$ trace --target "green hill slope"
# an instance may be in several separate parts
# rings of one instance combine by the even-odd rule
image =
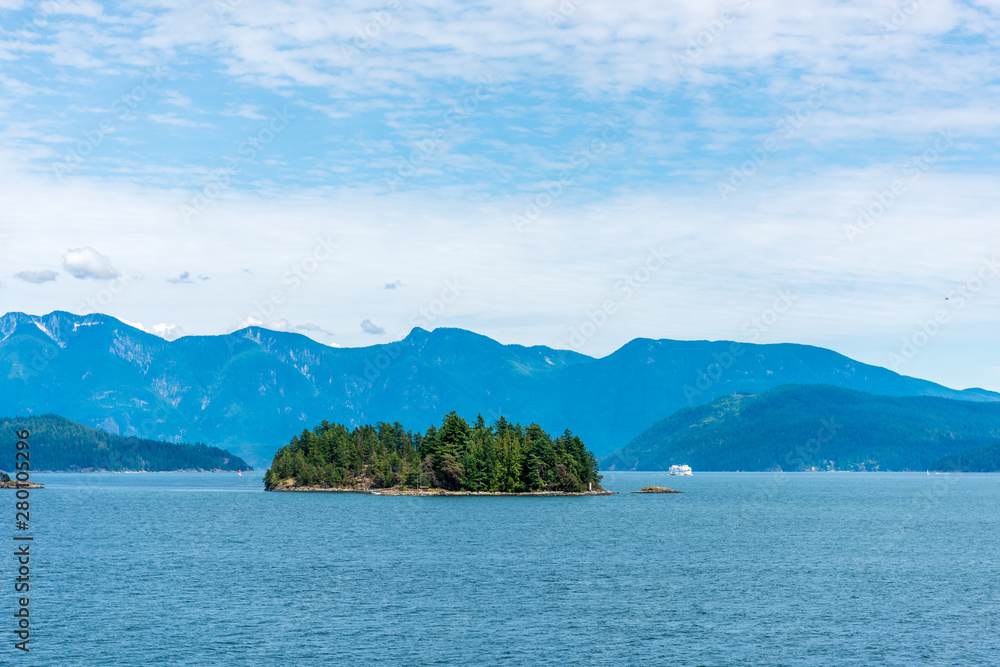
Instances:
[[[13,463],[15,458],[16,432],[25,429],[30,431],[31,457],[30,461],[32,469],[38,471],[79,471],[96,470],[121,471],[228,470],[251,469],[244,460],[225,450],[201,444],[171,443],[134,437],[124,437],[88,427],[55,415],[43,415],[35,417],[0,418],[0,461]]]
[[[962,452],[944,457],[933,464],[931,468],[938,471],[955,472],[1000,472],[1000,443]]]
[[[1000,405],[927,397],[899,397],[879,396],[826,385],[785,385],[760,394],[734,394],[720,398],[706,405],[680,410],[641,433],[624,448],[600,461],[603,469],[666,470],[673,464],[689,464],[696,470],[837,469],[921,470],[931,467],[944,456],[996,443],[1000,438]]]

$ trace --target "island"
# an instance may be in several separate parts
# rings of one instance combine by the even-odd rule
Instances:
[[[508,422],[503,416],[488,426],[480,414],[473,426],[453,411],[444,418],[440,428],[432,425],[423,433],[406,430],[399,422],[359,426],[352,428],[324,421],[311,431],[307,429],[278,451],[264,476],[265,489],[269,491],[320,491],[359,492],[377,495],[613,495],[600,486],[597,460],[580,439],[568,430],[554,439],[535,423],[526,427]]]
[[[12,479],[4,472],[0,470],[0,489],[38,489],[45,488],[41,485],[33,482],[18,482]]]
[[[664,494],[683,493],[682,491],[678,491],[667,487],[653,486],[646,486],[639,490],[631,492],[635,494]]]
[[[118,434],[86,426],[57,415],[48,415],[0,418],[0,461],[14,461],[16,433],[26,429],[32,433],[31,468],[33,472],[232,472],[252,470],[251,466],[243,459],[226,450],[200,443],[168,442]]]

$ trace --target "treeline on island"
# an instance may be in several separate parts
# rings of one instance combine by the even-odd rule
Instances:
[[[306,430],[277,452],[264,477],[265,488],[269,490],[281,487],[360,488],[427,487],[447,490],[512,493],[545,491],[580,492],[600,489],[597,460],[580,439],[569,431],[554,439],[535,423],[527,427],[508,422],[502,417],[489,426],[480,415],[473,426],[453,411],[445,417],[440,429],[433,425],[424,433],[408,431],[398,422],[359,426],[352,429],[324,421],[311,431]]]
[[[31,468],[40,471],[139,471],[158,472],[184,470],[250,470],[246,461],[223,449],[203,444],[173,443],[119,435],[88,427],[56,415],[42,415],[29,417],[0,418],[0,460],[14,462],[16,432],[25,429],[31,432]]]

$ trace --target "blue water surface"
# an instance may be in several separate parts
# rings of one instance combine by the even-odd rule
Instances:
[[[388,497],[335,493],[265,493],[258,474],[37,474],[45,489],[32,492],[31,651],[27,657],[13,650],[14,558],[1,557],[0,636],[0,663],[34,665],[304,665],[318,664],[489,665],[983,665],[1000,663],[1000,475],[934,475],[899,473],[702,473],[680,478],[661,473],[610,472],[603,484],[621,494],[609,497]],[[13,491],[0,494],[4,541],[13,545]],[[628,493],[648,484],[671,486],[684,494],[636,495]]]

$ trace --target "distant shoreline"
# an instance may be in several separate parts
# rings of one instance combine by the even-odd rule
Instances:
[[[904,473],[921,474],[958,474],[964,472],[955,470],[950,471],[929,469],[931,470],[801,470],[790,471],[768,470],[701,470],[693,475],[708,474],[725,474],[742,473],[783,475],[784,474],[819,474],[823,473],[866,474]],[[611,473],[620,474],[624,473],[641,474],[669,474],[668,470],[601,470],[600,473]],[[983,472],[980,474],[993,474],[1000,473],[1000,470]]]
[[[354,493],[370,495],[393,496],[418,496],[422,497],[439,496],[600,496],[617,495],[617,492],[602,489],[593,491],[575,492],[551,491],[519,492],[458,491],[450,491],[437,489],[422,491],[415,489],[365,489],[343,488],[300,487],[286,486],[267,489],[267,491],[284,492],[315,492]]]
[[[139,470],[111,470],[99,469],[95,470],[89,469],[83,470],[33,470],[32,473],[57,474],[164,474],[187,473],[227,473],[254,472],[253,468],[240,471],[220,469],[183,469],[159,471]]]

